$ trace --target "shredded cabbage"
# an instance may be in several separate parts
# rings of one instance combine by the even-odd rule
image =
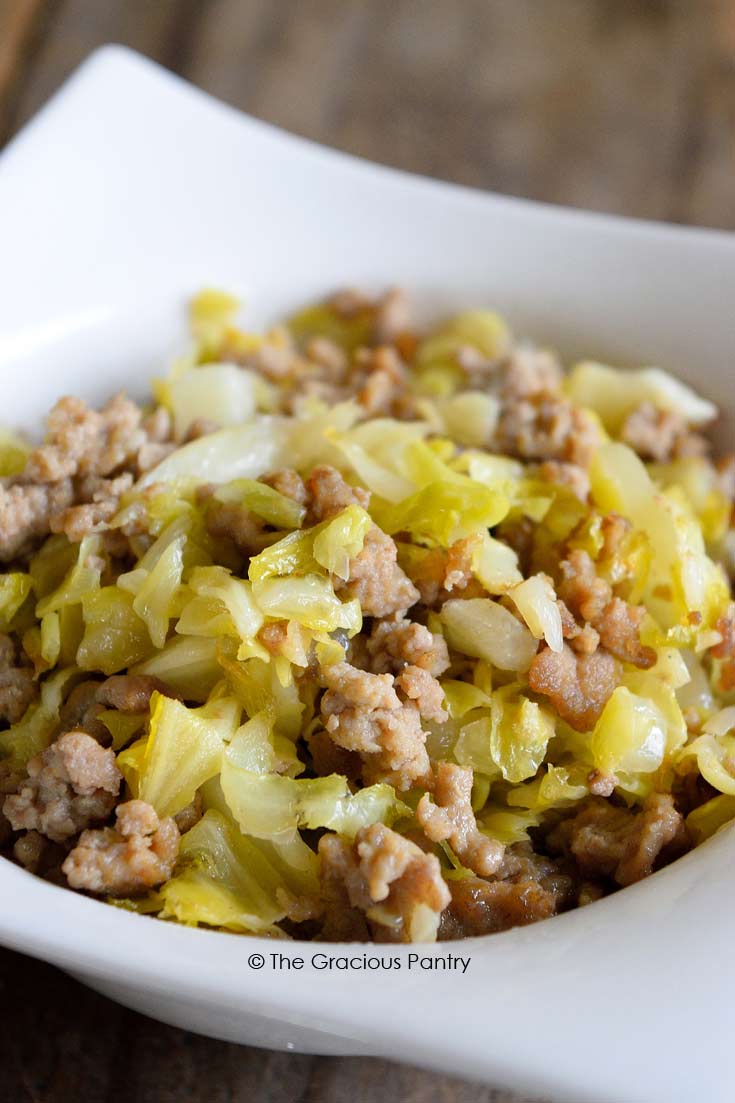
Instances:
[[[29,574],[16,571],[0,575],[0,631],[6,632],[11,628],[11,623],[31,592],[32,586],[32,580]]]
[[[620,686],[613,693],[606,705],[590,738],[591,751],[596,765],[602,772],[609,774],[626,773],[651,773],[661,766],[666,749],[667,733],[665,719],[651,701],[630,692],[627,688]]]
[[[535,575],[511,587],[508,593],[535,639],[545,639],[552,651],[561,652],[563,648],[562,622],[553,586],[548,578],[542,575]]]
[[[254,479],[235,479],[216,490],[215,498],[220,501],[242,505],[264,521],[278,529],[299,529],[306,513],[305,508],[297,502],[267,485]]]
[[[371,511],[380,528],[391,535],[398,532],[408,532],[420,544],[446,547],[465,536],[496,525],[507,514],[509,503],[502,491],[494,491],[471,480],[447,481],[431,483],[398,504],[371,504]]]
[[[303,893],[303,878],[284,878],[284,862],[274,861],[255,839],[246,838],[221,812],[210,809],[182,840],[177,874],[161,888],[162,918],[175,918],[180,922],[278,936],[282,934],[276,924],[286,916],[290,899]]]
[[[709,838],[735,818],[735,796],[722,794],[714,797],[690,812],[686,819],[687,829],[697,845]]]
[[[287,439],[287,428],[282,419],[263,417],[248,424],[224,429],[201,437],[178,448],[143,476],[137,486],[142,489],[156,484],[195,479],[199,483],[226,483],[238,478],[254,478],[281,465],[280,459]]]
[[[238,727],[241,713],[240,704],[232,697],[216,698],[199,708],[188,708],[178,701],[154,692],[151,699],[151,716],[148,736],[118,756],[118,764],[138,797],[152,805],[160,816],[174,815],[188,805],[201,785],[219,772],[225,742],[233,738]]]
[[[101,564],[99,559],[100,541],[99,536],[87,536],[78,545],[76,560],[57,588],[39,601],[36,608],[37,617],[42,618],[45,614],[58,611],[65,606],[76,604],[99,588],[101,573]]]
[[[562,808],[571,803],[579,801],[588,795],[589,791],[586,785],[571,780],[569,769],[549,764],[545,772],[535,780],[516,787],[508,792],[506,800],[510,806],[524,808],[537,813],[544,812],[552,808]]]
[[[489,594],[497,595],[505,593],[521,582],[523,577],[518,567],[518,556],[512,548],[484,532],[478,538],[472,553],[472,572]]]
[[[218,566],[194,568],[189,578],[188,587],[194,596],[184,605],[176,626],[177,634],[210,637],[232,636],[240,642],[238,657],[243,659],[255,655],[261,657],[268,654],[256,641],[257,634],[264,622],[264,611],[255,601],[252,584],[248,581],[236,578],[225,568]]]
[[[504,779],[516,784],[534,776],[545,758],[549,741],[555,735],[555,724],[552,715],[535,702],[518,693],[518,688],[511,685],[495,691],[492,697],[489,749],[493,761],[500,770]]]
[[[461,718],[467,713],[477,708],[489,707],[491,700],[490,696],[479,687],[470,683],[451,679],[444,679],[441,683],[444,694],[444,704],[452,718]]]
[[[302,730],[305,707],[300,697],[298,688],[293,680],[285,684],[280,681],[274,665],[253,657],[240,663],[221,650],[218,657],[220,666],[233,693],[241,703],[248,717],[252,718],[264,710],[272,707],[275,711],[275,729],[295,740]]]
[[[461,375],[457,354],[463,347],[469,347],[491,361],[503,355],[509,348],[511,335],[505,322],[497,313],[484,310],[467,310],[448,320],[429,337],[420,344],[417,354],[417,365],[420,381],[431,372],[435,379],[441,373],[446,373],[450,378]]]
[[[175,637],[168,640],[163,648],[131,669],[131,673],[149,675],[158,678],[187,700],[202,702],[206,701],[215,685],[222,678],[222,670],[219,661],[218,639],[189,637]]]
[[[168,395],[177,440],[183,440],[190,426],[198,419],[206,419],[224,428],[241,424],[253,416],[256,404],[256,378],[252,373],[233,364],[219,363],[190,368],[184,371],[168,384]]]
[[[724,613],[730,599],[728,583],[721,569],[707,556],[701,529],[683,496],[674,490],[664,493],[657,493],[645,467],[632,450],[621,444],[609,443],[598,449],[591,466],[592,494],[598,506],[606,512],[615,511],[630,519],[649,541],[650,551],[649,569],[642,596],[647,608],[664,628],[681,628],[689,623],[689,614],[695,612],[701,615],[704,627],[712,627]],[[686,643],[694,634],[688,628],[682,636]]]
[[[224,755],[220,779],[226,801],[243,833],[261,838],[268,838],[288,836],[299,828],[327,828],[351,839],[360,828],[378,822],[391,824],[402,815],[409,814],[409,810],[396,796],[391,786],[382,783],[363,788],[353,794],[345,778],[335,774],[324,777],[300,779],[258,772],[240,767],[228,753]]]
[[[153,652],[153,645],[146,625],[133,608],[134,597],[117,586],[108,586],[88,593],[81,599],[84,631],[76,656],[77,664],[84,670],[97,670],[105,674],[110,675],[133,666],[148,657]]]
[[[494,396],[478,391],[466,391],[437,403],[442,430],[448,436],[459,443],[471,447],[482,447],[490,440],[498,422],[500,410],[500,403]]]
[[[424,336],[405,321],[400,294],[372,300],[350,291],[302,312],[263,335],[238,327],[236,299],[210,289],[191,304],[192,345],[153,386],[152,406],[87,413],[71,402],[54,410],[42,453],[0,430],[0,477],[11,478],[10,531],[17,519],[24,540],[23,496],[43,465],[72,451],[71,511],[38,518],[37,530],[90,526],[84,539],[32,535],[0,576],[0,645],[6,665],[0,734],[0,768],[6,789],[23,788],[27,764],[72,724],[109,743],[124,777],[119,803],[138,797],[180,824],[204,815],[184,836],[173,876],[147,890],[133,840],[123,855],[110,832],[98,837],[131,871],[118,906],[184,923],[275,937],[333,937],[340,923],[388,939],[435,940],[447,888],[474,891],[459,837],[432,842],[417,821],[441,762],[462,766],[479,832],[509,848],[499,879],[525,899],[522,868],[536,856],[550,869],[613,890],[608,851],[617,844],[617,825],[591,821],[612,789],[612,807],[639,815],[651,793],[673,794],[691,843],[708,838],[735,816],[735,524],[732,460],[714,462],[691,429],[711,421],[715,407],[657,368],[621,373],[592,361],[577,365],[562,383],[553,356],[516,344],[504,320],[488,310],[466,310]],[[625,419],[645,402],[661,413],[660,440],[626,447]],[[449,799],[434,812],[457,830],[474,829]],[[674,853],[651,835],[643,856],[657,869]],[[590,808],[584,861],[569,818]],[[454,901],[448,930],[486,921]],[[374,823],[392,827],[402,839],[357,837]],[[697,808],[691,779],[706,782],[717,795]],[[168,439],[159,465],[138,477],[157,441]],[[324,673],[334,662],[351,664],[343,684]],[[114,894],[119,862],[106,866]]]
[[[360,631],[362,620],[359,602],[355,600],[343,602],[336,595],[332,584],[328,579],[314,574],[301,577],[282,577],[265,579],[253,583],[253,593],[259,608],[267,615],[276,619],[296,620],[307,629],[323,632],[331,632],[341,628],[346,630],[351,637]]]
[[[679,414],[691,425],[700,425],[711,421],[717,416],[717,409],[712,403],[702,398],[682,382],[660,369],[651,367],[637,370],[623,371],[593,362],[584,362],[577,365],[570,374],[567,384],[567,394],[578,405],[592,409],[600,417],[607,431],[618,433],[628,413],[644,402],[650,402],[659,408]]]
[[[700,773],[709,784],[721,793],[735,798],[735,733],[719,735],[708,733],[700,735],[680,751],[680,761],[694,757]]]
[[[12,477],[21,474],[25,467],[30,450],[29,445],[18,435],[6,429],[0,429],[0,478]]]
[[[449,645],[464,654],[486,660],[501,670],[524,671],[528,669],[539,645],[526,626],[522,624],[507,610],[496,602],[485,598],[448,600],[441,609],[441,622]]]

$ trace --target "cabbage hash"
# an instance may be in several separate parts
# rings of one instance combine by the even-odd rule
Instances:
[[[564,370],[553,352],[515,339],[500,316],[469,309],[420,333],[399,290],[374,298],[347,289],[260,335],[239,328],[234,299],[206,290],[191,305],[192,343],[141,407],[120,393],[98,411],[76,398],[63,397],[47,415],[45,440],[35,448],[10,431],[0,436],[0,843],[4,854],[42,877],[148,915],[216,929],[312,940],[432,941],[500,931],[591,902],[647,876],[708,837],[735,815],[735,613],[730,582],[735,564],[735,457],[715,461],[703,431],[718,415],[713,405],[658,368],[623,371],[591,361]]]

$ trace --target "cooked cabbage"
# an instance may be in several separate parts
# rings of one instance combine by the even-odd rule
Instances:
[[[219,773],[225,743],[233,738],[238,727],[241,711],[239,703],[232,697],[216,698],[198,708],[188,708],[178,701],[155,692],[151,698],[151,715],[148,735],[118,756],[118,764],[138,798],[152,805],[160,816],[174,815],[191,803],[198,788],[205,782]]]
[[[241,505],[277,529],[296,529],[300,527],[306,511],[302,505],[266,484],[254,479],[243,478],[234,480],[219,488],[215,494],[215,498],[220,501]]]
[[[549,579],[542,575],[535,575],[509,588],[508,594],[520,613],[535,639],[545,639],[549,647],[554,651],[560,652],[563,648],[562,622],[553,587]]]
[[[199,483],[226,483],[238,478],[254,478],[278,466],[286,442],[287,428],[282,419],[264,417],[244,425],[223,429],[201,437],[178,448],[143,476],[138,485],[141,489],[156,484],[195,479]]]
[[[11,628],[11,623],[31,592],[32,586],[32,580],[29,574],[18,571],[0,574],[0,631],[6,632]]]
[[[251,373],[233,364],[218,363],[189,368],[178,375],[168,386],[169,404],[173,417],[176,440],[183,440],[189,427],[199,419],[205,419],[221,427],[235,426],[247,421],[255,412],[256,377]]]
[[[611,433],[618,433],[628,412],[645,402],[652,402],[656,407],[681,415],[690,425],[700,425],[711,421],[717,416],[717,409],[712,403],[702,398],[681,381],[658,368],[650,367],[637,370],[623,371],[593,362],[582,362],[575,367],[568,378],[567,393],[579,405],[594,410]]]
[[[590,747],[596,765],[604,774],[631,773],[652,773],[662,764],[667,744],[666,720],[651,701],[630,692],[627,688],[620,686],[612,693],[591,736]]]
[[[448,600],[441,610],[441,620],[446,638],[450,646],[466,655],[486,660],[501,670],[527,671],[539,645],[526,626],[522,624],[507,610],[496,602],[486,598],[473,598],[465,600]]]
[[[277,936],[282,935],[276,924],[286,916],[290,899],[295,896],[294,887],[300,896],[303,891],[301,880],[294,886],[283,875],[283,863],[274,863],[254,839],[247,838],[220,811],[208,810],[203,817],[182,839],[177,874],[162,887],[162,918],[175,918],[180,922]]]
[[[21,474],[25,466],[30,450],[29,445],[18,435],[6,429],[0,429],[0,478],[10,477]]]
[[[352,838],[360,828],[379,822],[391,824],[402,815],[410,814],[410,810],[397,797],[391,786],[382,783],[363,788],[353,794],[345,778],[335,774],[325,777],[298,779],[245,769],[237,765],[228,754],[224,756],[220,778],[225,799],[243,833],[262,838],[276,838],[289,836],[299,828],[326,828]]]
[[[518,689],[512,685],[493,692],[491,709],[490,752],[493,761],[500,770],[504,779],[516,784],[534,776],[545,758],[549,741],[555,734],[555,725],[553,716],[537,703],[518,693]]]
[[[81,603],[84,626],[83,635],[77,651],[76,661],[82,670],[97,671],[110,675],[133,666],[149,656],[154,648],[146,625],[133,608],[134,599],[132,595],[116,586],[106,586],[85,595]]]

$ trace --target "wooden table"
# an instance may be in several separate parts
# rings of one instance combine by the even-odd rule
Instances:
[[[12,135],[92,49],[107,41],[125,42],[254,115],[322,142],[401,167],[498,191],[626,214],[735,229],[735,0],[0,0],[0,144]],[[124,1099],[139,1103],[271,1103],[399,1100],[417,1103],[510,1103],[510,1096],[397,1065],[364,1059],[330,1059],[280,1055],[210,1041],[158,1025],[95,996],[54,970],[8,953],[0,953],[0,1098],[3,1103],[96,1103]]]

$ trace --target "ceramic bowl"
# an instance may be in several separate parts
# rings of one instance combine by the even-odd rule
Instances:
[[[733,424],[735,236],[633,222],[503,198],[420,179],[331,152],[242,116],[122,48],[108,47],[93,56],[0,158],[0,237],[4,277],[0,297],[0,404],[3,422],[30,427],[62,392],[100,401],[121,386],[136,394],[182,338],[186,298],[205,284],[241,292],[254,325],[345,283],[377,288],[398,282],[413,290],[424,312],[460,305],[494,305],[517,330],[574,355],[596,356],[618,364],[658,364],[679,374],[722,405],[724,426]],[[428,947],[283,944],[157,923],[52,886],[0,859],[0,943],[56,964],[111,998],[161,1020],[229,1041],[326,1054],[367,1054],[403,1060],[570,1103],[732,1099],[726,1055],[735,1032],[735,959],[731,945],[735,833],[726,831],[651,879],[590,907],[502,935]]]

